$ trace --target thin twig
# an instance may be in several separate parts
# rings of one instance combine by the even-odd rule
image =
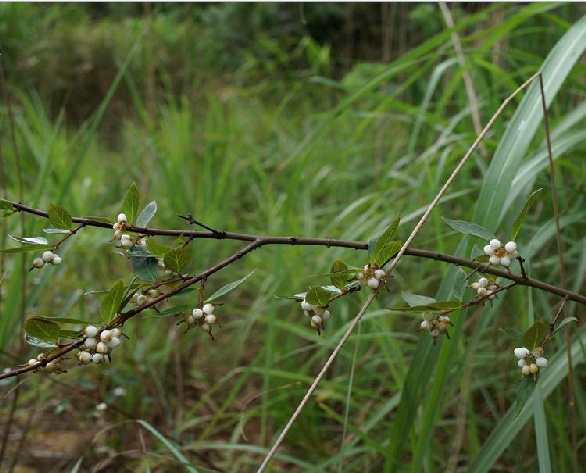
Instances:
[[[438,193],[405,242],[393,260],[386,272],[384,277],[389,277],[392,272],[399,262],[410,244],[424,224],[431,213],[439,201],[474,151],[478,148],[479,144],[508,103],[520,92],[526,88],[533,80],[539,76],[540,72],[537,72],[523,84],[505,100],[487,124]],[[268,453],[256,473],[262,473],[266,468],[287,434],[293,424],[301,412],[335,358],[366,311],[378,293],[378,288],[369,296],[346,332],[338,344],[322,369],[317,376],[299,405],[285,426],[283,430]]]
[[[560,317],[563,312],[568,299],[566,296],[562,301],[562,302],[552,321],[552,322],[549,326],[547,333],[545,335],[541,344],[542,347],[546,345],[553,335],[555,331],[555,327]]]

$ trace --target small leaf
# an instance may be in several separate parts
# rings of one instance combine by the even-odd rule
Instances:
[[[2,199],[0,199],[0,210],[13,210],[13,204],[10,202],[6,200]]]
[[[183,270],[189,263],[191,259],[191,252],[185,248],[181,247],[176,248],[172,249],[166,253],[163,260],[166,268],[176,273],[180,274]]]
[[[558,332],[560,330],[565,326],[570,323],[577,322],[578,319],[575,317],[565,317],[560,323],[556,329],[555,328],[554,334]]]
[[[60,229],[70,229],[72,225],[72,220],[71,216],[67,210],[60,206],[55,204],[50,204],[48,214],[49,219],[55,228]]]
[[[533,192],[527,199],[525,205],[515,220],[511,229],[511,241],[515,241],[519,231],[526,218],[529,211],[531,207],[536,199],[536,194],[540,192],[543,189],[541,188]]]
[[[57,344],[52,342],[48,342],[44,340],[34,337],[26,333],[25,335],[25,339],[28,344],[42,348],[53,348],[57,347]]]
[[[49,243],[47,239],[43,237],[31,237],[23,238],[15,237],[11,235],[9,235],[10,238],[23,244],[31,244],[44,245],[48,245]]]
[[[462,307],[460,301],[446,301],[444,302],[436,302],[423,305],[419,305],[410,307],[400,307],[386,308],[392,311],[398,311],[408,313],[439,313],[443,312],[447,310],[458,309]]]
[[[544,334],[547,329],[547,325],[541,321],[537,320],[525,333],[523,337],[523,344],[527,349],[531,350],[536,347],[540,344]]]
[[[38,317],[31,317],[26,320],[25,325],[25,331],[30,337],[47,342],[56,343],[59,336],[60,328],[57,323]]]
[[[368,253],[369,261],[371,260],[373,251],[378,239],[374,238],[368,241]]]
[[[138,216],[136,220],[136,226],[141,227],[146,227],[152,218],[153,218],[157,211],[157,205],[155,201],[148,203]]]
[[[167,252],[171,250],[172,248],[162,245],[158,243],[151,237],[146,239],[147,248],[150,253],[156,257],[163,258]]]
[[[50,322],[60,323],[65,324],[86,325],[92,323],[87,321],[79,319],[72,318],[56,317],[48,317],[36,316],[35,318],[46,320]]]
[[[515,414],[515,418],[517,417],[535,389],[536,383],[531,376],[525,376],[521,381],[517,390],[516,397],[516,403],[514,409]]]
[[[214,293],[208,298],[206,299],[205,303],[215,300],[231,291],[237,287],[245,281],[252,276],[256,269],[251,272],[242,278],[238,280],[224,286],[220,289]]]
[[[162,317],[176,315],[191,309],[193,309],[193,305],[179,305],[177,306],[171,307],[161,311],[155,315],[160,316]]]
[[[466,287],[466,273],[460,268],[458,268],[454,280],[452,292],[453,297],[454,297],[460,301],[462,301]]]
[[[370,255],[370,263],[378,266],[382,266],[388,258],[384,257],[388,254],[388,249],[386,249],[391,242],[394,235],[397,229],[401,218],[399,213],[387,228],[383,234],[377,239],[373,249]]]
[[[378,255],[375,264],[380,267],[384,266],[391,258],[394,255],[399,251],[402,245],[402,241],[397,240],[387,243]]]
[[[508,328],[500,328],[499,330],[505,335],[513,340],[520,342],[521,342],[524,336],[524,332],[520,330],[516,329]]]
[[[31,244],[27,245],[21,247],[4,249],[0,250],[1,253],[17,253],[37,251],[51,250],[55,249],[50,245],[35,245]]]
[[[488,241],[495,238],[492,232],[481,226],[474,223],[460,220],[452,220],[442,217],[443,220],[452,228],[460,233],[475,236],[484,240]]]
[[[71,232],[69,230],[61,229],[55,229],[52,228],[48,229],[43,229],[43,232],[49,234],[67,234]]]
[[[108,224],[113,225],[112,220],[104,217],[96,216],[85,216],[82,218],[89,220],[95,221],[95,222]]]
[[[305,298],[306,302],[313,305],[320,307],[325,307],[329,304],[329,300],[331,296],[331,293],[325,289],[319,286],[314,285],[310,287]]]
[[[403,299],[410,307],[424,305],[436,302],[436,299],[421,295],[416,295],[401,291],[401,296]]]
[[[131,265],[134,277],[135,276],[146,282],[153,282],[159,277],[159,267],[156,258],[148,254],[146,250],[142,247],[136,245],[129,251]]]
[[[344,274],[340,274],[331,276],[331,281],[334,286],[342,289],[346,284],[348,276]],[[334,261],[330,271],[333,274],[346,271],[347,267],[346,263],[342,259],[338,259]]]
[[[137,215],[139,203],[139,193],[136,184],[133,182],[127,192],[122,205],[122,212],[126,215],[128,224],[132,223]]]
[[[81,334],[77,331],[62,329],[61,328],[59,335],[59,337],[73,339],[77,339],[81,337]]]
[[[124,292],[124,286],[122,280],[118,280],[112,288],[108,292],[102,302],[101,307],[101,316],[103,321],[109,322],[112,318],[118,311],[121,303]]]

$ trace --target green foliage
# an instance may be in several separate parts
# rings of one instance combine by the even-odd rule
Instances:
[[[141,227],[146,227],[157,212],[157,205],[155,201],[148,203],[138,216],[136,220],[136,226]]]
[[[225,295],[236,288],[252,276],[256,270],[256,269],[245,276],[231,283],[224,286],[218,290],[209,297],[207,298],[205,302],[211,302]]]
[[[530,376],[525,376],[521,381],[517,389],[514,408],[514,416],[517,417],[534,391],[536,385],[536,381]]]
[[[313,285],[309,289],[305,297],[306,302],[312,305],[320,307],[327,307],[332,294],[325,289],[319,286]]]
[[[50,346],[54,346],[59,338],[60,330],[60,326],[56,323],[46,319],[47,318],[31,317],[26,320],[24,328],[27,335],[27,343],[39,346],[47,346],[46,343]],[[37,342],[40,341],[41,345]]]
[[[180,274],[187,267],[191,260],[191,252],[187,248],[181,247],[177,247],[166,252],[163,260],[166,268],[174,272]]]
[[[123,201],[122,207],[122,211],[126,216],[128,224],[132,224],[137,214],[139,205],[139,194],[138,189],[134,181],[128,190]]]
[[[443,312],[447,310],[458,309],[462,306],[460,301],[445,301],[443,302],[435,302],[427,304],[422,305],[418,305],[407,307],[389,307],[388,309],[392,311],[398,311],[408,313],[439,313]]]
[[[345,272],[347,271],[347,266],[345,262],[340,259],[336,259],[332,265],[330,272],[332,274],[331,279],[332,284],[336,287],[340,289],[344,288],[347,282],[348,276]],[[343,273],[338,275],[335,273],[339,273]]]
[[[522,226],[524,222],[531,207],[537,198],[537,194],[543,189],[539,188],[531,194],[530,194],[523,208],[515,220],[511,229],[511,240],[514,241],[516,240],[518,233]]]
[[[173,248],[162,245],[158,243],[152,238],[147,238],[146,242],[148,251],[156,257],[160,258],[164,258],[165,254]]]
[[[159,267],[156,258],[152,256],[142,247],[135,245],[129,252],[133,275],[146,282],[153,282],[159,277]]]
[[[459,232],[463,234],[470,235],[477,237],[483,240],[488,241],[494,238],[494,234],[485,228],[477,224],[460,220],[451,220],[446,218],[442,218],[450,227]]]
[[[547,329],[547,325],[540,321],[536,321],[525,333],[523,337],[523,346],[530,350],[540,345],[540,344]]]
[[[379,267],[383,266],[393,254],[394,254],[401,248],[401,243],[397,241],[392,241],[392,239],[397,230],[401,218],[398,214],[382,235],[378,238],[370,255],[370,263]]]
[[[56,229],[60,229],[67,230],[71,229],[72,224],[72,220],[71,216],[68,211],[64,208],[56,204],[50,204],[48,212],[49,219],[51,223]]]
[[[107,293],[102,301],[101,306],[101,317],[104,322],[109,322],[113,316],[117,314],[119,310],[123,299],[123,295],[125,290],[124,285],[122,280],[118,280],[114,285]]]

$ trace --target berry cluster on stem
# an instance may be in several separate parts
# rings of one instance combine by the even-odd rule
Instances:
[[[62,263],[62,258],[58,255],[50,251],[45,251],[40,258],[35,258],[33,261],[33,269],[40,269],[46,265],[44,264],[51,264],[56,267]]]
[[[309,303],[304,299],[301,303],[301,307],[303,310],[306,317],[310,318],[310,326],[314,329],[320,334],[325,328],[325,322],[329,319],[331,315],[327,307],[320,307],[313,305]]]
[[[425,313],[422,316],[424,320],[421,322],[420,326],[417,330],[423,331],[427,331],[432,337],[435,344],[438,337],[443,334],[449,339],[448,326],[453,326],[452,322],[450,317],[446,315],[440,315],[437,317],[433,317],[431,314]]]
[[[514,241],[510,241],[504,245],[497,239],[492,239],[489,244],[485,245],[483,250],[485,254],[489,256],[489,263],[492,265],[501,265],[506,268],[507,268],[511,265],[513,260],[518,257],[517,245]]]
[[[111,352],[121,344],[122,331],[118,328],[100,330],[96,326],[90,325],[84,328],[83,332],[86,337],[81,349],[77,355],[77,358],[80,364],[88,364],[90,363],[99,364],[111,361]]]
[[[522,376],[524,377],[532,374],[536,380],[540,369],[547,366],[548,360],[543,355],[543,347],[537,347],[530,351],[530,350],[525,347],[514,348],[514,353],[518,360],[518,365],[521,369]]]
[[[370,289],[375,290],[379,288],[382,281],[384,285],[385,275],[386,275],[385,271],[375,266],[371,266],[370,264],[364,267],[364,271],[359,272],[355,275],[355,279],[359,281],[361,285],[367,285]]]

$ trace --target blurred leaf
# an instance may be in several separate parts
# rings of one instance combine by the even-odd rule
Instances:
[[[460,301],[445,301],[443,302],[436,302],[422,305],[418,305],[409,307],[400,307],[386,308],[389,310],[394,311],[398,311],[408,313],[440,313],[449,310],[454,309],[458,309],[462,306]]]
[[[368,241],[368,253],[369,261],[371,260],[373,251],[378,239],[374,238]]]
[[[59,337],[73,339],[77,339],[81,337],[81,334],[77,331],[62,329],[61,329],[59,333]]]
[[[55,343],[46,341],[45,340],[34,337],[27,333],[25,335],[25,339],[28,344],[42,348],[53,348],[57,347],[56,341]]]
[[[26,333],[31,337],[42,341],[56,343],[59,336],[60,328],[57,323],[38,317],[31,317],[26,320],[24,328]]]
[[[476,257],[475,256],[474,260],[483,263],[488,263],[490,258],[488,255],[480,255]]]
[[[72,225],[72,220],[71,216],[68,211],[64,208],[56,204],[49,204],[48,215],[49,219],[54,227],[58,229],[70,229]]]
[[[523,344],[527,349],[531,350],[536,347],[539,346],[547,328],[546,324],[538,320],[526,331],[523,337]]]
[[[13,210],[13,206],[12,203],[6,200],[2,199],[0,199],[0,210]]]
[[[186,248],[181,247],[177,247],[168,251],[165,255],[163,260],[166,268],[176,273],[181,274],[184,268],[190,263],[191,259],[191,252]]]
[[[156,258],[148,254],[146,250],[143,247],[135,245],[129,252],[130,259],[133,275],[146,282],[153,282],[159,277],[159,267]]]
[[[436,299],[427,296],[411,294],[406,292],[401,291],[401,296],[406,303],[411,307],[416,306],[424,305],[437,302]]]
[[[136,220],[136,226],[141,227],[146,227],[151,220],[157,212],[157,205],[155,201],[148,203],[138,216]]]
[[[237,287],[245,281],[252,276],[256,269],[248,274],[242,278],[238,280],[224,286],[220,289],[214,293],[208,298],[206,299],[205,303],[215,300],[231,291]]]
[[[58,317],[48,317],[36,316],[36,318],[49,321],[51,322],[67,324],[73,324],[86,325],[90,324],[90,322],[79,319],[72,318]]]
[[[94,221],[99,223],[103,223],[113,225],[112,220],[104,217],[96,216],[85,216],[82,218]]]
[[[320,307],[325,307],[328,305],[331,294],[330,292],[319,286],[314,285],[310,287],[305,297],[306,302],[312,305]]]
[[[30,244],[45,245],[49,245],[49,243],[47,239],[43,237],[29,237],[23,238],[15,237],[11,235],[9,235],[10,238],[23,244]]]
[[[507,328],[499,328],[500,331],[505,335],[515,341],[520,342],[522,341],[525,334],[523,331],[517,329]]]
[[[454,278],[454,282],[452,292],[452,296],[461,301],[462,301],[466,287],[466,273],[459,267]]]
[[[284,299],[293,300],[299,302],[303,301],[308,293],[304,292],[291,296],[282,296],[276,295],[274,296],[278,299]]]
[[[124,286],[122,280],[118,280],[112,288],[108,292],[105,297],[102,301],[101,306],[101,316],[103,321],[109,322],[112,318],[118,311],[121,303],[124,292]]]
[[[535,388],[536,383],[531,376],[525,376],[521,381],[517,389],[514,410],[514,417],[516,418],[519,414]]]
[[[160,258],[163,258],[167,252],[171,250],[172,248],[162,245],[158,243],[151,237],[146,239],[146,242],[148,251],[153,255]]]
[[[55,229],[52,228],[48,229],[43,229],[43,233],[44,232],[48,234],[66,234],[70,233],[70,231],[65,229]]]
[[[555,328],[554,334],[555,334],[565,326],[570,323],[576,322],[579,320],[575,317],[566,317],[561,321],[556,329]]]
[[[139,201],[139,193],[137,188],[136,183],[133,182],[127,192],[122,205],[122,211],[126,216],[128,224],[132,224],[136,216],[138,211]]]
[[[333,285],[341,289],[344,287],[347,281],[348,277],[347,275],[342,273],[343,274],[333,275],[331,277],[331,281]],[[347,266],[345,262],[340,259],[334,261],[330,271],[333,274],[347,271]]]
[[[488,241],[495,238],[492,232],[481,226],[477,224],[460,220],[452,220],[442,217],[443,220],[452,228],[460,233],[475,236],[484,240]]]
[[[536,199],[536,194],[543,190],[540,188],[533,192],[527,199],[525,205],[517,217],[513,224],[511,231],[511,240],[515,241],[519,231],[531,207]]]
[[[382,266],[393,253],[390,253],[397,243],[392,241],[392,238],[396,232],[401,218],[399,213],[387,228],[383,234],[377,239],[371,254],[370,255],[370,263],[373,265]]]
[[[12,248],[4,249],[0,250],[0,253],[17,253],[37,251],[51,250],[55,249],[50,245],[35,245],[31,244],[16,248]]]
[[[159,312],[157,315],[158,316],[162,317],[175,315],[193,309],[193,304],[189,305],[180,305],[168,308]]]

